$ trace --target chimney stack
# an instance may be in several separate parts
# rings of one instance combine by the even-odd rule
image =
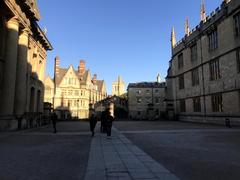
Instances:
[[[60,58],[59,56],[56,56],[55,59],[54,72],[54,74],[55,80],[56,78],[59,74]]]
[[[80,63],[78,67],[78,73],[81,77],[84,73],[85,71],[85,61],[84,60],[80,60]]]
[[[97,74],[94,74],[92,81],[94,85],[96,84],[97,80]]]

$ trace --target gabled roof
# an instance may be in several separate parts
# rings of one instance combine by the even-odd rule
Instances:
[[[57,76],[55,78],[56,86],[59,86],[62,80],[66,73],[67,73],[68,69],[64,68],[59,68],[59,72]]]
[[[96,83],[97,86],[99,91],[103,91],[104,85],[104,80],[97,80]]]

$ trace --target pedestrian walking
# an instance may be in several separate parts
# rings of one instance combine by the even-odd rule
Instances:
[[[90,130],[92,133],[92,138],[94,136],[95,132],[94,131],[97,123],[97,119],[95,111],[93,108],[90,108],[89,113],[89,118],[90,126]]]
[[[111,134],[112,124],[114,119],[112,115],[111,116],[110,108],[107,109],[106,124],[107,132],[107,136],[111,136]]]
[[[57,133],[56,125],[58,118],[56,112],[53,112],[51,116],[52,123],[53,127],[53,131],[54,129],[53,133]]]
[[[105,111],[104,110],[101,114],[100,120],[101,118],[101,123],[100,132],[102,133],[106,133],[106,124],[107,112]]]

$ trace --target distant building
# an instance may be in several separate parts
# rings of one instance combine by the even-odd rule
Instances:
[[[95,73],[92,79],[91,78],[90,70],[85,70],[85,61],[81,59],[77,72],[72,65],[68,68],[60,68],[60,58],[56,56],[55,61],[55,72],[54,79],[47,77],[45,80],[45,96],[44,98],[45,102],[53,103],[53,108],[58,111],[58,116],[64,119],[70,117],[77,117],[81,119],[88,118],[89,114],[89,104],[93,104],[106,98],[106,86],[104,80],[97,80],[97,76]]]
[[[189,31],[189,23],[186,23],[186,34],[181,41],[177,43],[174,28],[172,32],[172,57],[167,77],[167,107],[168,115],[172,118],[188,121],[206,122],[215,123],[224,123],[227,118],[233,123],[240,123],[240,0],[226,0],[222,2],[221,7],[212,12],[210,16],[206,16],[204,3],[202,4],[201,13],[201,21],[199,25],[191,31]]]
[[[1,0],[0,3],[0,103],[0,130],[8,130],[32,127],[40,124],[41,118],[43,111],[43,101],[44,87],[43,82],[44,78],[47,54],[47,50],[52,50],[52,47],[46,36],[37,23],[40,19],[40,14],[35,0],[17,0]]]
[[[112,96],[120,96],[126,93],[125,86],[125,84],[121,76],[118,76],[118,79],[112,83]]]
[[[128,92],[128,114],[130,119],[146,119],[151,120],[158,119],[163,116],[164,116],[166,110],[164,101],[165,99],[165,91],[166,85],[163,81],[162,83],[156,82],[142,82],[140,83],[130,83],[127,88]]]

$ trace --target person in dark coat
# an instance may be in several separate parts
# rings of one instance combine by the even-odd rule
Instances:
[[[106,124],[107,132],[107,136],[111,136],[111,132],[112,124],[114,119],[112,115],[111,116],[110,108],[107,109]]]
[[[89,117],[90,126],[90,130],[92,133],[92,138],[94,136],[95,132],[94,131],[97,123],[97,119],[94,109],[91,108],[89,112],[90,112]]]
[[[58,118],[56,113],[54,111],[51,116],[52,123],[53,127],[53,131],[54,129],[53,133],[57,133],[56,125]]]

